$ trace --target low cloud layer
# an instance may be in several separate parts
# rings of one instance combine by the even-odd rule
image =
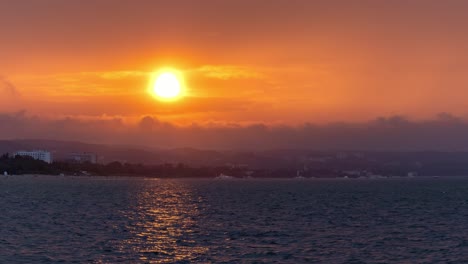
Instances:
[[[141,146],[155,148],[191,147],[207,149],[247,149],[256,150],[286,148],[294,148],[324,150],[438,150],[444,151],[461,150],[468,150],[468,121],[446,113],[440,114],[431,120],[423,121],[411,121],[401,116],[383,117],[364,123],[336,123],[325,125],[304,124],[299,126],[271,126],[263,124],[257,124],[245,126],[239,125],[213,125],[209,126],[193,125],[184,127],[161,121],[154,117],[147,116],[142,118],[137,124],[128,124],[118,118],[111,119],[85,120],[69,118],[49,120],[36,116],[31,116],[24,112],[0,114],[0,139],[19,139],[26,138],[67,140],[97,143]]]

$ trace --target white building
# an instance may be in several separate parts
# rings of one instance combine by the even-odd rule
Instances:
[[[94,164],[97,163],[97,155],[94,153],[88,153],[84,152],[86,153],[73,153],[69,154],[67,160],[72,162],[79,163],[90,163]]]
[[[47,163],[52,163],[52,156],[50,152],[41,150],[36,150],[32,151],[16,151],[18,152],[14,153],[14,156],[26,156],[31,157],[34,159],[43,161]]]

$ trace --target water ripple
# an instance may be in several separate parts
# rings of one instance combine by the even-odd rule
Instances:
[[[468,252],[468,179],[349,181],[304,181],[266,180],[262,181],[154,180],[115,178],[82,178],[22,177],[0,177],[0,263],[262,263],[466,263]]]

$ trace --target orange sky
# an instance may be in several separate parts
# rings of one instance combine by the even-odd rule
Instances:
[[[112,0],[78,1],[0,0],[0,113],[24,110],[29,114],[46,118],[71,117],[88,119],[113,118],[135,121],[144,116],[152,116],[160,120],[183,124],[199,123],[243,124],[254,123],[278,124],[323,123],[341,121],[362,121],[381,116],[403,115],[416,119],[427,119],[443,111],[465,117],[468,112],[468,32],[467,1],[310,1],[306,0],[166,1],[116,1]],[[174,67],[183,72],[188,90],[186,97],[175,102],[159,102],[146,93],[148,81],[153,71],[166,66]]]

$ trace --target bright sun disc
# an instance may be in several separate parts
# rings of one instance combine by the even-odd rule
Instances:
[[[180,82],[177,77],[176,74],[169,72],[164,72],[164,73],[159,74],[154,83],[153,91],[156,96],[165,99],[173,99],[180,95],[181,91],[181,86]]]

